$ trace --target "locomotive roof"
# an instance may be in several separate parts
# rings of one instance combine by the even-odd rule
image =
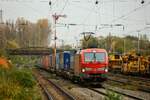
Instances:
[[[105,49],[97,48],[90,48],[88,49],[84,49],[80,51],[83,52],[89,52],[93,51],[98,52],[106,52],[106,50]]]
[[[76,51],[76,54],[80,54],[82,52],[94,52],[92,51],[101,52],[108,52],[104,49],[98,48],[90,48],[86,49],[81,49]]]

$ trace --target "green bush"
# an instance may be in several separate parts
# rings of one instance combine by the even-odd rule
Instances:
[[[41,100],[41,95],[39,91],[39,88],[37,86],[36,81],[32,75],[32,74],[31,70],[27,69],[19,69],[15,68],[7,70],[5,69],[0,68],[0,100]]]
[[[112,91],[108,91],[107,89],[107,98],[106,96],[105,100],[122,100],[122,95],[114,92]]]
[[[0,49],[0,56],[7,56],[6,50],[4,49]]]
[[[11,77],[15,80],[19,82],[19,84],[23,86],[24,87],[33,88],[33,85],[34,87],[36,83],[33,76],[32,75],[31,71],[28,69],[20,69],[15,71],[13,70],[10,74],[9,72],[9,77]]]

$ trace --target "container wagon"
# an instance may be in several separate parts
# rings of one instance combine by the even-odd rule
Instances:
[[[42,63],[42,67],[48,70],[49,70],[50,63],[49,59],[50,61],[49,55],[45,55],[47,56],[43,56],[41,61]]]

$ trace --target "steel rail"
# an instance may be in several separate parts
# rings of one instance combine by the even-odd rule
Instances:
[[[39,73],[42,77],[43,78],[49,82],[50,85],[51,83],[52,87],[53,85],[55,89],[56,87],[57,91],[58,91],[68,99],[65,100],[76,100],[74,96],[73,96],[67,92],[62,88],[58,85],[45,77],[40,73]]]
[[[66,100],[76,100],[72,95],[65,91],[65,90],[55,83],[48,79],[47,79],[50,84],[52,84],[56,89],[57,87],[57,91],[58,89],[62,94],[63,95],[69,99]]]
[[[41,89],[42,88],[44,93],[48,100],[54,100],[52,96],[44,86],[40,84]]]
[[[150,87],[148,87],[144,85],[138,85],[137,84],[135,85],[138,86],[138,90],[148,93],[150,93]],[[131,82],[127,80],[127,82],[121,81],[122,80],[117,80],[110,78],[107,79],[114,82],[117,82],[123,84],[128,84],[134,86],[135,86],[133,83],[129,83]]]
[[[40,87],[42,88],[43,92],[47,98],[49,100],[54,100],[52,95],[48,92],[47,88],[45,88],[45,86],[40,82],[38,78],[34,75],[35,78],[39,84]]]
[[[131,95],[124,93],[114,90],[110,89],[107,88],[107,89],[104,87],[100,87],[106,90],[108,90],[122,95],[126,97],[127,97],[137,100],[143,100],[143,98],[141,98]],[[93,88],[87,88],[99,94],[101,94],[105,96],[108,96],[108,94],[100,91]]]
[[[135,97],[137,96],[130,95],[126,93],[121,93],[123,92],[115,90],[108,88],[107,88],[103,86],[101,87],[110,91],[112,91],[116,93],[120,94],[133,99],[139,100],[143,100],[143,98]]]
[[[105,96],[109,96],[105,93],[92,88],[88,88],[88,89],[93,91],[99,94],[101,94]]]
[[[150,82],[150,79],[148,78],[146,78],[138,76],[134,76],[128,75],[128,76],[120,74],[116,73],[118,74],[114,73],[116,74],[112,73],[109,73],[109,75],[113,76],[117,76],[118,77],[119,76],[120,77],[133,79],[137,80],[141,80],[145,82]]]

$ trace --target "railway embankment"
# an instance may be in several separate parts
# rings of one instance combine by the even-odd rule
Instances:
[[[1,67],[0,70],[0,100],[42,100],[42,93],[40,92],[40,88],[38,87],[35,79],[34,78],[30,69],[21,68],[19,69],[14,67],[10,69],[5,69]]]

